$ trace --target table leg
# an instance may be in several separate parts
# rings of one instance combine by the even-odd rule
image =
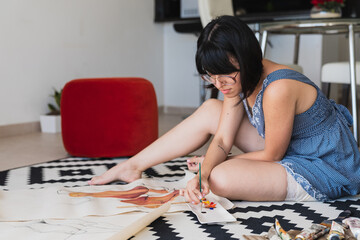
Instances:
[[[298,65],[299,55],[299,49],[300,39],[300,35],[298,32],[296,35],[295,33],[295,38],[294,53],[293,63],[297,65]]]
[[[349,28],[349,54],[350,74],[351,94],[352,106],[353,126],[353,130],[354,136],[356,141],[358,141],[358,131],[357,112],[357,102],[356,81],[356,77],[355,54],[355,46],[354,33],[353,24],[350,24],[348,28]]]
[[[267,37],[268,33],[267,30],[266,30],[262,32],[261,41],[261,47],[263,55],[263,58],[265,58],[266,47],[267,43]]]

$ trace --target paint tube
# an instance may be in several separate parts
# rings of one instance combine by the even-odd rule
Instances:
[[[275,220],[275,229],[279,237],[283,240],[290,240],[292,239],[290,235],[282,228],[278,220],[276,218]]]
[[[350,217],[343,220],[343,223],[349,226],[350,230],[354,236],[357,240],[360,240],[360,218]]]
[[[327,239],[330,240],[339,240],[343,239],[345,235],[344,231],[344,227],[338,223],[334,221],[333,220],[332,225]]]
[[[295,236],[295,240],[313,240],[318,238],[321,236],[325,235],[329,230],[327,227],[319,224],[313,224],[310,228],[302,231],[298,234]]]
[[[269,240],[282,240],[278,234],[277,233],[274,227],[275,226],[271,226],[268,232],[267,236]]]
[[[317,233],[312,237],[313,238],[309,240],[314,240],[323,236],[329,232],[330,228],[327,227]]]
[[[343,210],[345,211],[341,212],[337,218],[330,220],[325,220],[321,223],[320,224],[325,226],[329,228],[331,228],[332,222],[333,221],[338,222],[336,223],[342,224],[342,221],[347,218],[351,215],[351,211],[349,210]]]

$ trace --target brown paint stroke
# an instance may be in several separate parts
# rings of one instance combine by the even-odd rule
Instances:
[[[120,198],[129,199],[136,198],[140,196],[149,192],[162,193],[168,193],[168,191],[166,190],[160,190],[150,189],[146,187],[142,186],[137,186],[132,189],[123,191],[108,191],[91,193],[85,192],[73,192],[69,193],[70,198],[71,197],[86,197],[91,196],[89,197],[106,198]]]
[[[135,198],[136,199],[121,200],[121,202],[130,203],[137,205],[150,205],[144,207],[152,208],[156,208],[160,205],[172,200],[178,196],[179,196],[179,190],[175,190],[171,193],[163,196],[157,197],[146,196]],[[151,205],[155,205],[156,206],[151,206]]]

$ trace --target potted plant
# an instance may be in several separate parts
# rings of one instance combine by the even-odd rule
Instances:
[[[311,0],[311,4],[315,5],[314,6],[311,10],[310,15],[311,18],[337,18],[341,17],[342,13],[342,12],[341,8],[345,6],[344,5],[345,0]]]
[[[56,133],[61,132],[61,124],[60,107],[60,103],[62,90],[58,91],[54,88],[54,93],[50,96],[55,100],[55,104],[50,103],[48,104],[49,112],[45,115],[41,115],[40,118],[41,131],[47,133]]]

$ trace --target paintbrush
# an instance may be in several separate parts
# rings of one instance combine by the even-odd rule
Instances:
[[[200,189],[200,193],[202,193],[201,182],[201,163],[199,163],[199,179]],[[200,200],[201,200],[201,199],[200,198]]]
[[[199,161],[199,178],[200,190],[201,196],[200,200],[201,208],[201,213],[202,211],[203,204],[202,199],[202,192],[201,177],[201,164]]]

